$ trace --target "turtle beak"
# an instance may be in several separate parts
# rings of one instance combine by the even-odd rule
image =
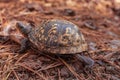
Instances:
[[[17,22],[16,24],[17,28],[21,31],[24,31],[25,29],[25,25],[21,22]]]
[[[30,31],[29,27],[30,28],[29,26],[24,24],[24,23],[19,21],[19,22],[16,23],[16,26],[19,30],[24,36],[27,36]]]

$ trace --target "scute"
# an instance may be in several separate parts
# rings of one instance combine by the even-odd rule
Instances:
[[[45,21],[38,26],[39,27],[33,28],[28,37],[31,42],[32,42],[35,47],[42,51],[56,54],[72,54],[82,52],[87,50],[87,43],[86,43],[82,33],[81,33],[76,25],[70,22],[65,20],[61,20],[53,19],[54,20],[49,20]]]

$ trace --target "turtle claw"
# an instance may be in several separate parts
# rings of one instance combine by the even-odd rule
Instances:
[[[76,58],[82,62],[83,62],[83,64],[85,68],[83,69],[86,69],[91,68],[94,64],[95,63],[94,60],[86,56],[81,56],[79,53],[78,55],[77,53]]]

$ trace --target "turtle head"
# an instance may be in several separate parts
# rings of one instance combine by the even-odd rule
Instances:
[[[31,30],[31,26],[29,25],[24,24],[26,23],[21,22],[17,22],[16,25],[19,31],[26,37],[27,37]]]

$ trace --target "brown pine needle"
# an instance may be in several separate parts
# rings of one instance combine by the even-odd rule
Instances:
[[[61,76],[60,69],[56,69],[58,70],[58,74],[59,80],[62,80]]]
[[[109,59],[116,53],[112,52],[114,53],[110,53],[104,56],[104,59]]]
[[[8,80],[9,77],[12,71],[10,71],[5,78],[4,76],[2,80]]]
[[[44,80],[49,80],[47,78],[40,74],[36,71],[29,67],[23,64],[15,64],[22,67],[36,74],[41,78]]]
[[[112,66],[113,66],[120,71],[120,66],[116,65],[115,63],[111,62],[106,58],[102,56],[100,56],[96,59],[104,60],[103,61],[111,65]]]
[[[25,57],[30,53],[26,53],[20,57],[15,63],[16,64]]]
[[[17,80],[20,80],[16,72],[14,71],[16,70],[12,70],[12,71],[15,76]]]
[[[62,65],[62,63],[54,62],[55,63],[51,64],[50,65],[39,70],[40,71],[49,69]]]
[[[116,65],[116,64],[107,60],[103,60],[108,63],[112,66],[114,66],[119,72],[120,70],[120,66]]]
[[[0,56],[3,56],[14,55],[14,53],[6,52],[2,52],[1,54],[0,52]]]
[[[65,65],[74,75],[78,80],[82,80],[82,78],[75,72],[73,68],[62,59],[59,57],[59,58]]]

